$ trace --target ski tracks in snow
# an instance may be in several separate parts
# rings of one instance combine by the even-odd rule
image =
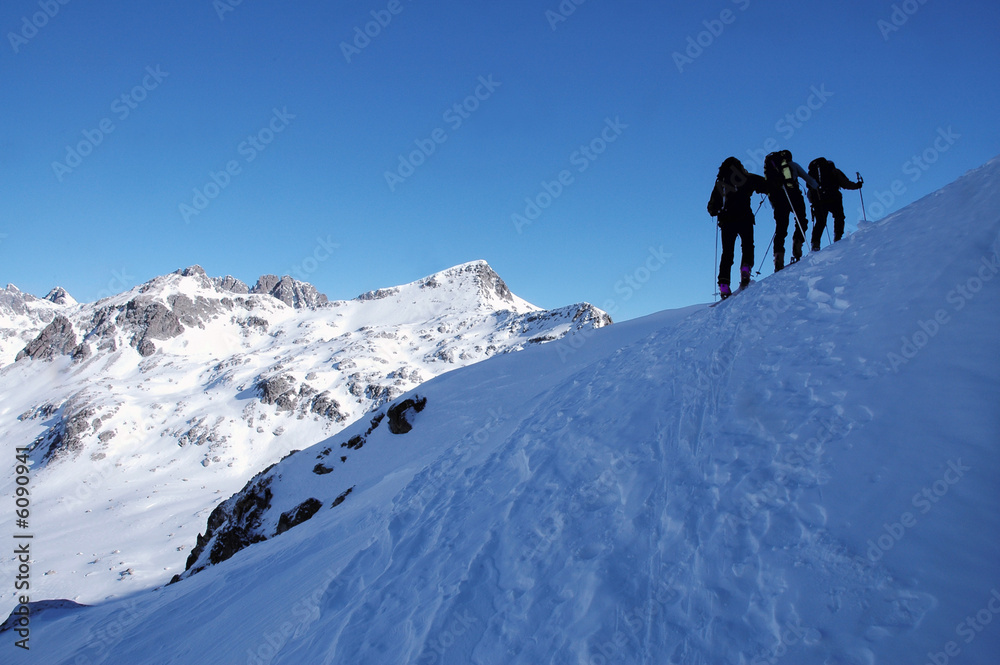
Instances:
[[[837,320],[849,313],[847,277],[817,279],[800,265],[801,275],[762,288],[762,296],[693,316],[576,373],[541,397],[533,411],[509,415],[486,445],[459,445],[434,461],[396,496],[385,526],[340,574],[349,583],[325,601],[323,612],[337,638],[323,655],[331,663],[371,657],[370,644],[397,645],[399,650],[379,655],[385,663],[614,663],[722,663],[787,662],[874,663],[865,640],[899,635],[917,625],[934,599],[906,589],[880,569],[867,566],[827,533],[821,491],[829,476],[824,451],[845,441],[871,418],[870,411],[852,402],[837,377],[845,371],[864,372],[863,364],[841,357]],[[796,351],[782,340],[800,339],[805,326],[810,347]]]

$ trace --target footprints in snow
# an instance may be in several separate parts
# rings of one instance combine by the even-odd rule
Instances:
[[[806,276],[802,278],[806,283],[808,289],[806,297],[811,302],[815,304],[821,313],[840,313],[849,308],[850,304],[844,296],[848,276],[842,274],[832,277],[812,277]]]

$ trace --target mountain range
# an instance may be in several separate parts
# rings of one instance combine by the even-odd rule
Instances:
[[[42,592],[90,602],[162,584],[181,571],[209,512],[256,473],[295,450],[314,444],[436,375],[482,360],[610,324],[610,317],[586,303],[547,312],[517,297],[485,262],[477,260],[408,284],[371,291],[352,300],[331,302],[311,285],[287,277],[263,276],[251,287],[233,277],[209,278],[199,266],[179,270],[95,303],[79,304],[58,287],[42,300],[10,287],[0,292],[2,348],[0,437],[10,446],[30,448],[34,466],[32,513],[46,564],[36,583]],[[14,599],[8,593],[3,600],[5,611]]]

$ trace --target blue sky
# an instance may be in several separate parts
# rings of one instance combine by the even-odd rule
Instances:
[[[863,173],[869,217],[877,218],[921,197],[1000,153],[999,6],[994,2],[769,2],[722,0],[674,8],[671,3],[602,0],[564,1],[345,0],[338,3],[212,0],[89,3],[76,0],[10,0],[0,6],[0,114],[0,280],[41,296],[58,284],[86,302],[191,264],[252,282],[262,273],[294,274],[336,299],[415,279],[465,261],[486,258],[517,294],[548,309],[585,300],[607,308],[617,321],[713,298],[715,225],[704,210],[719,163],[734,154],[757,173],[765,148],[788,147],[803,166],[816,156],[830,157],[848,174]],[[774,228],[768,205],[757,216],[758,265]],[[849,230],[856,228],[860,196],[845,191]]]

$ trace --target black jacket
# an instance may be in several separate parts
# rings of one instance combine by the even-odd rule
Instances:
[[[819,187],[814,189],[810,189],[809,196],[811,202],[835,201],[842,198],[840,189],[856,190],[861,188],[863,184],[852,181],[839,169],[834,166],[832,170],[832,177],[828,177],[825,181],[821,179],[818,183]]]
[[[739,222],[754,222],[754,216],[751,205],[753,193],[768,194],[768,182],[761,176],[747,172],[739,168],[733,168],[725,171],[721,171],[711,195],[708,205],[708,211],[710,215],[717,217],[720,225]]]

